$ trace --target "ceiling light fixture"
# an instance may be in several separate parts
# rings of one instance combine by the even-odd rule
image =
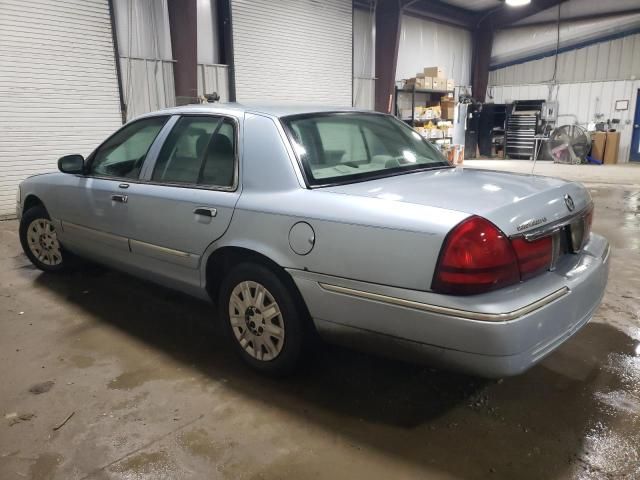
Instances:
[[[523,6],[531,3],[531,0],[505,0],[505,3],[510,6],[514,7]]]

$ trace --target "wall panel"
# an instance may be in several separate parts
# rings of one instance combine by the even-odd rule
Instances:
[[[506,85],[492,86],[489,90],[490,99],[495,103],[508,103],[514,100],[545,99],[549,98],[558,100],[559,124],[570,124],[577,123],[586,127],[589,122],[615,118],[621,120],[618,129],[621,133],[621,141],[618,162],[623,163],[629,160],[633,121],[638,89],[640,89],[640,80],[620,80],[616,81],[599,81],[566,83],[553,86],[536,84]],[[629,109],[625,111],[615,111],[615,100],[629,100]]]

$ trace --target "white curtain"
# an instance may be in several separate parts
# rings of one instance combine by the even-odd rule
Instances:
[[[396,76],[397,80],[410,78],[423,71],[424,67],[439,66],[443,68],[447,77],[454,80],[456,86],[466,86],[470,84],[470,75],[472,56],[472,44],[471,33],[464,29],[438,23],[407,15],[403,15],[401,19],[401,29]]]
[[[373,8],[369,10],[354,9],[353,16],[353,106],[365,109],[373,109],[375,100],[375,12]]]
[[[127,120],[144,113],[175,105],[175,94],[170,31],[167,4],[167,0],[114,0],[115,19],[124,96],[127,109]]]
[[[219,47],[217,23],[216,0],[197,0],[197,58],[199,64],[216,64],[220,63],[219,54]]]

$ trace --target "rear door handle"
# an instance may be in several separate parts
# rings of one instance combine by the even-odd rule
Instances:
[[[115,194],[111,196],[111,199],[116,202],[123,203],[127,203],[128,199],[128,196],[126,195],[121,195]]]
[[[209,217],[215,217],[217,214],[217,210],[216,208],[204,207],[197,207],[193,212],[194,214]]]

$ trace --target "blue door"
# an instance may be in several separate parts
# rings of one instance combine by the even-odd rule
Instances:
[[[632,138],[630,156],[630,160],[633,161],[640,162],[640,88],[638,91],[635,109]]]

